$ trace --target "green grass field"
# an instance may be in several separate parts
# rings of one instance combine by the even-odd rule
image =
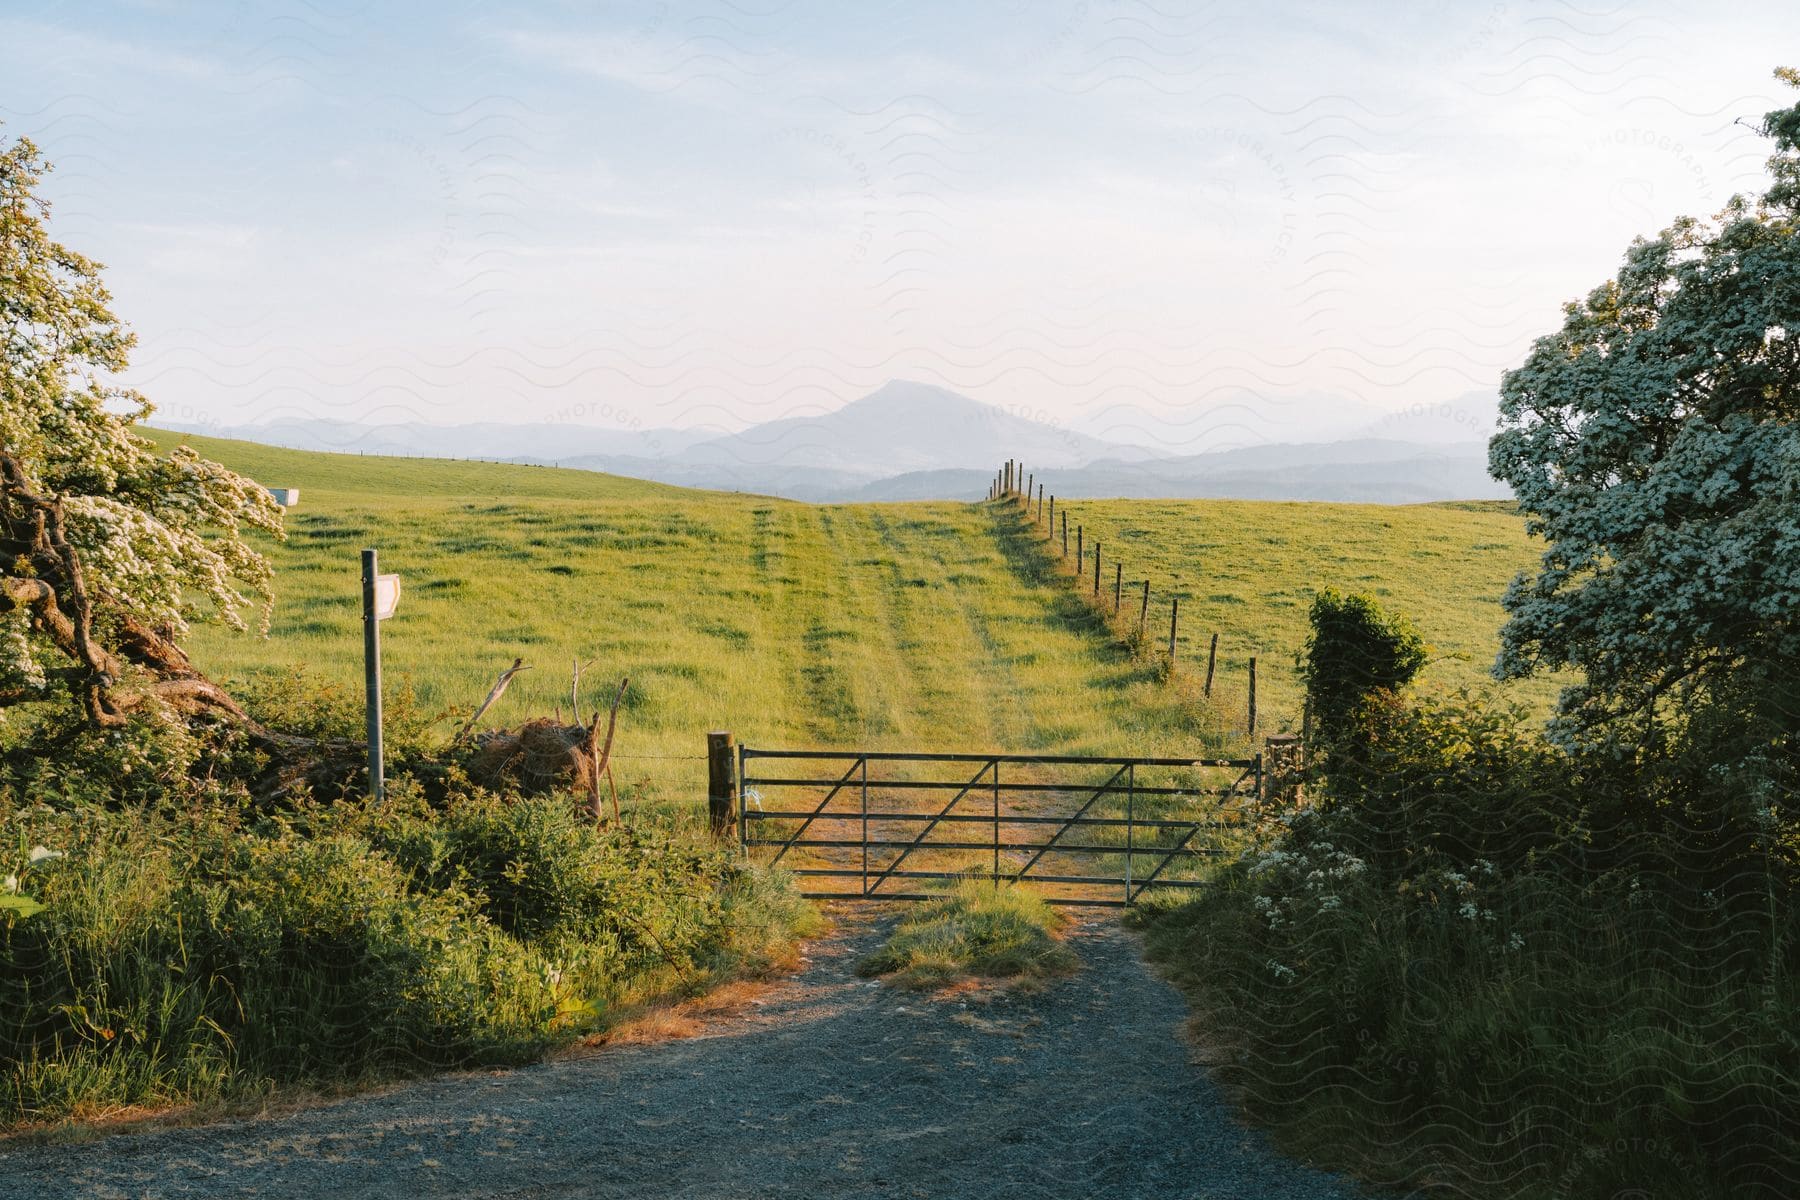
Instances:
[[[1534,564],[1540,548],[1507,503],[1481,502],[1399,506],[1212,500],[1082,500],[1068,504],[1069,560],[1074,561],[1078,524],[1087,553],[1084,589],[1091,597],[1093,541],[1101,542],[1101,599],[1111,608],[1116,563],[1123,563],[1125,618],[1134,623],[1141,608],[1141,580],[1151,580],[1147,636],[1166,648],[1172,598],[1179,598],[1177,657],[1190,670],[1204,671],[1212,634],[1220,635],[1215,690],[1234,713],[1243,704],[1249,657],[1258,658],[1259,729],[1297,721],[1302,693],[1294,659],[1306,641],[1311,598],[1324,585],[1371,594],[1383,605],[1413,617],[1433,648],[1433,659],[1419,678],[1420,688],[1447,691],[1495,686],[1489,673],[1504,615],[1499,602],[1510,579]],[[1561,684],[1554,680],[1533,680],[1498,690],[1535,711],[1547,712]],[[1063,515],[1059,508],[1054,539],[1041,523],[1035,532],[1060,561]]]
[[[409,680],[426,706],[474,706],[516,654],[532,665],[485,720],[501,724],[567,707],[571,660],[593,661],[584,707],[624,674],[631,677],[618,743],[620,782],[698,793],[705,730],[727,728],[751,744],[1172,754],[1200,750],[1189,716],[1056,580],[1021,581],[981,506],[954,504],[815,506],[756,497],[683,490],[572,470],[312,454],[196,438],[183,438],[205,453],[271,484],[301,487],[303,503],[289,514],[287,543],[275,547],[278,599],[269,640],[198,627],[192,642],[196,662],[225,679],[301,664],[317,675],[360,688],[359,548],[379,547],[383,568],[403,575],[400,611],[382,627],[387,678]]]
[[[319,454],[154,432],[164,446],[181,441],[269,485],[301,488],[286,544],[273,547],[278,597],[269,639],[198,626],[191,644],[198,665],[227,680],[300,665],[351,690],[361,686],[358,550],[373,545],[404,584],[399,613],[382,627],[388,680],[410,682],[425,707],[473,707],[516,655],[531,665],[483,723],[501,724],[567,707],[571,660],[590,662],[584,710],[623,674],[632,677],[617,746],[620,783],[641,795],[698,794],[704,731],[727,728],[752,745],[1173,755],[1241,749],[1205,732],[1218,724],[1163,684],[1152,662],[1132,656],[1001,506],[947,502],[818,506],[736,494],[702,492],[572,470],[449,461]],[[1234,680],[1251,648],[1260,655],[1265,727],[1296,715],[1292,668],[1312,590],[1327,584],[1368,589],[1417,616],[1438,646],[1471,656],[1431,667],[1434,678],[1465,682],[1482,674],[1501,615],[1495,602],[1507,579],[1534,557],[1516,517],[1489,509],[1200,502],[1083,502],[1074,514],[1125,554],[1128,578],[1152,571],[1152,619],[1167,620],[1168,580],[1183,594],[1182,658],[1190,663],[1213,627],[1222,631],[1222,675]]]

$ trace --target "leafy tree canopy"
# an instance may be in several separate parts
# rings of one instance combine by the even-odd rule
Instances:
[[[1567,742],[1659,737],[1697,704],[1742,704],[1758,729],[1792,732],[1800,709],[1800,319],[1800,105],[1767,114],[1763,131],[1775,141],[1771,187],[1760,198],[1735,197],[1713,222],[1682,218],[1655,238],[1634,241],[1617,276],[1568,307],[1562,329],[1537,341],[1524,364],[1503,377],[1500,430],[1490,444],[1490,470],[1512,486],[1534,532],[1548,541],[1538,570],[1511,585],[1496,675],[1507,679],[1558,666],[1578,668],[1586,680],[1565,692],[1555,732]],[[1800,72],[1782,70],[1783,81],[1800,87]]]
[[[116,384],[135,339],[112,312],[99,265],[53,240],[39,186],[48,168],[28,139],[0,147],[0,707],[71,693],[94,724],[116,725],[151,698],[185,709],[237,710],[228,697],[192,670],[176,644],[191,619],[218,619],[241,628],[256,597],[268,599],[269,566],[244,537],[253,528],[280,535],[281,511],[259,485],[183,448],[166,457],[131,429],[152,411],[143,396]]]

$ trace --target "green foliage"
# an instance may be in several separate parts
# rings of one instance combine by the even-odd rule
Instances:
[[[730,849],[627,828],[596,830],[564,796],[526,798],[500,797],[476,791],[461,795],[443,811],[431,814],[417,797],[401,788],[385,807],[358,820],[375,846],[404,867],[422,890],[463,890],[478,898],[485,916],[510,936],[554,952],[566,977],[603,979],[609,972],[633,974],[662,966],[689,976],[706,965],[724,916],[722,892],[739,868]]]
[[[673,837],[598,833],[575,819],[568,799],[518,801],[459,791],[434,810],[402,783],[390,806],[303,807],[279,819],[247,817],[210,803],[177,813],[99,805],[0,804],[0,843],[23,847],[0,861],[44,906],[28,920],[0,918],[0,1120],[42,1119],[136,1105],[237,1097],[278,1086],[346,1083],[440,1067],[527,1061],[558,1040],[607,1024],[629,1007],[777,961],[815,918],[782,877],[738,867],[719,851]]]
[[[1403,873],[1413,864],[1443,863],[1463,870],[1479,860],[1511,867],[1564,842],[1580,816],[1564,809],[1574,767],[1523,725],[1519,711],[1492,708],[1460,698],[1408,702],[1384,692],[1357,710],[1355,753],[1334,754],[1316,785],[1319,812],[1302,812],[1293,818],[1299,827],[1328,818],[1333,830],[1329,840],[1391,872]]]
[[[1800,1158],[1800,1141],[1768,1120],[1792,1105],[1800,1042],[1788,1016],[1800,1002],[1800,910],[1793,887],[1800,870],[1800,829],[1762,801],[1733,800],[1744,780],[1729,768],[1570,755],[1522,728],[1517,714],[1463,702],[1405,703],[1389,692],[1362,711],[1363,753],[1331,758],[1317,805],[1281,816],[1264,847],[1227,867],[1198,899],[1148,915],[1150,949],[1194,995],[1210,1033],[1231,1047],[1222,1072],[1295,1149],[1390,1182],[1501,1196],[1606,1195],[1629,1190],[1719,1197],[1781,1194]]]
[[[0,567],[0,682],[0,700],[12,705],[46,697],[50,675],[85,657],[17,589],[47,584],[57,591],[53,602],[70,620],[112,645],[125,618],[179,636],[193,619],[216,619],[238,629],[255,594],[268,598],[269,564],[245,536],[252,529],[280,536],[280,510],[259,485],[181,447],[165,457],[131,427],[153,410],[141,395],[106,382],[125,369],[134,338],[113,314],[98,264],[54,241],[47,226],[49,208],[38,193],[47,167],[28,138],[0,146],[0,360],[0,450],[17,473],[0,508],[0,534],[9,546]],[[27,532],[42,513],[14,507],[25,492],[59,505],[68,545],[81,564],[80,586],[46,547],[32,547]]]
[[[1735,197],[1713,225],[1683,218],[1655,238],[1634,241],[1617,276],[1567,308],[1562,329],[1538,340],[1525,363],[1505,376],[1502,391],[1502,429],[1490,443],[1491,470],[1512,485],[1532,529],[1549,543],[1536,573],[1517,579],[1504,600],[1509,614],[1495,671],[1505,679],[1559,666],[1579,669],[1585,680],[1565,692],[1557,735],[1567,742],[1613,740],[1620,748],[1656,744],[1692,706],[1727,693],[1750,697],[1766,685],[1784,688],[1779,707],[1753,707],[1742,715],[1769,730],[1791,733],[1795,710],[1791,665],[1800,655],[1800,341],[1800,106],[1769,114],[1775,184],[1758,202]]]
[[[909,911],[885,944],[857,965],[858,974],[887,977],[903,987],[936,988],[964,976],[1035,980],[1075,970],[1077,959],[1054,937],[1063,920],[1035,891],[1014,887],[997,887],[989,881],[969,879],[959,882],[940,899],[921,903]]]
[[[1800,997],[1792,971],[1762,974],[1756,961],[1711,938],[1710,922],[1726,918],[1713,900],[1674,877],[1608,878],[1581,885],[1553,870],[1414,869],[1397,881],[1319,837],[1323,829],[1233,869],[1205,896],[1152,921],[1150,950],[1196,998],[1207,1030],[1232,1048],[1220,1074],[1293,1150],[1347,1166],[1378,1182],[1421,1186],[1428,1194],[1545,1197],[1589,1195],[1779,1196],[1791,1185],[1800,1142],[1771,1120],[1791,1108],[1800,1044],[1788,1019]],[[1791,912],[1777,938],[1788,956],[1800,946]]]
[[[1328,586],[1316,596],[1310,609],[1311,634],[1304,653],[1302,672],[1315,725],[1325,745],[1336,745],[1349,735],[1361,710],[1377,692],[1396,693],[1413,679],[1428,660],[1428,650],[1418,629],[1406,617],[1384,612],[1368,595],[1346,595]]]

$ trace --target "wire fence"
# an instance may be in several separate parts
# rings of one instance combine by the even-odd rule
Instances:
[[[1096,608],[1118,621],[1129,623],[1125,590],[1129,584],[1137,602],[1136,634],[1140,645],[1164,660],[1172,674],[1179,659],[1180,597],[1169,587],[1167,636],[1164,650],[1160,621],[1153,635],[1149,624],[1152,584],[1147,571],[1142,579],[1126,580],[1124,566],[1119,557],[1105,558],[1101,540],[1087,538],[1083,524],[1075,522],[1073,545],[1073,583],[1078,594],[1087,594]],[[986,499],[1016,504],[1034,528],[1043,527],[1048,545],[1065,562],[1071,559],[1069,507],[1064,503],[1059,519],[1056,498],[1015,460],[1008,460],[995,472]],[[1245,735],[1253,740],[1258,731],[1258,656],[1249,655],[1246,662]],[[1201,693],[1210,700],[1213,696],[1220,645],[1219,633],[1213,632],[1209,638]],[[1103,568],[1110,564],[1113,569],[1109,580]]]

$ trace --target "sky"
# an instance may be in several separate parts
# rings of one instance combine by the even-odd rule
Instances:
[[[56,166],[46,186],[60,240],[104,262],[118,310],[141,338],[129,377],[169,422],[204,428],[309,416],[369,422],[559,422],[629,431],[670,426],[725,429],[830,410],[896,377],[927,381],[1068,429],[1188,451],[1359,430],[1486,436],[1499,376],[1560,321],[1560,306],[1609,278],[1631,238],[1760,188],[1769,144],[1754,131],[1762,113],[1797,99],[1771,71],[1800,61],[1800,5],[1512,2],[1192,4],[1177,0],[966,0],[951,4],[720,0],[690,4],[0,3],[0,137],[30,136]]]

